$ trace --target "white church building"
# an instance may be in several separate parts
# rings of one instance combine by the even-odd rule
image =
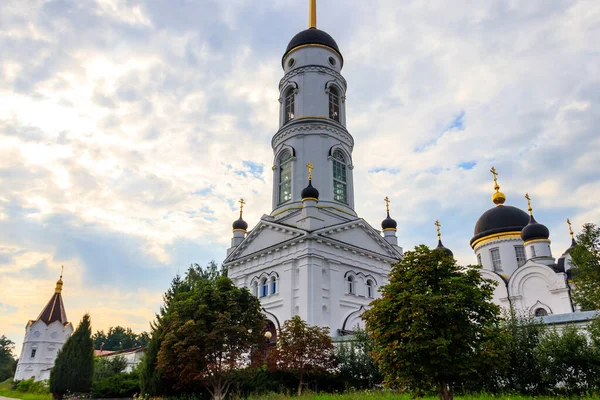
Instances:
[[[251,231],[242,217],[244,202],[240,201],[240,218],[233,223],[233,237],[224,264],[231,279],[240,287],[247,287],[260,299],[263,311],[268,318],[273,339],[284,321],[298,315],[310,324],[328,327],[333,337],[350,333],[356,325],[363,325],[361,314],[378,295],[378,288],[386,284],[391,265],[401,259],[403,252],[396,235],[396,222],[390,217],[389,206],[380,231],[356,214],[354,207],[353,157],[354,140],[346,126],[346,97],[347,83],[341,73],[345,61],[338,46],[330,35],[316,27],[316,0],[310,0],[309,28],[296,34],[289,43],[282,58],[283,76],[279,83],[280,101],[279,128],[272,139],[273,159],[272,207]],[[569,275],[569,248],[557,261],[552,257],[548,229],[533,218],[533,214],[505,204],[506,197],[499,190],[496,170],[492,168],[496,192],[493,196],[494,207],[483,214],[476,223],[471,244],[484,277],[498,282],[493,300],[504,308],[513,308],[529,315],[543,317],[547,323],[584,322],[593,317],[593,313],[577,313],[570,296]],[[452,255],[439,239],[437,247]]]
[[[37,380],[46,380],[50,378],[50,371],[54,365],[58,352],[73,332],[73,325],[68,321],[62,298],[62,291],[63,283],[61,274],[60,279],[57,281],[55,291],[50,300],[39,315],[36,320],[30,320],[25,327],[25,335],[14,379],[19,380],[32,379]]]

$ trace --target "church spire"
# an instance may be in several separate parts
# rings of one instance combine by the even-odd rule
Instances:
[[[506,196],[501,192],[500,191],[500,187],[497,181],[497,178],[498,174],[494,166],[493,168],[493,165],[490,171],[493,174],[494,178],[494,188],[496,192],[492,195],[492,199],[493,201],[497,206],[501,206],[506,200]]]
[[[66,313],[62,299],[62,290],[63,284],[62,277],[64,266],[62,266],[61,273],[60,277],[56,284],[55,292],[51,298],[38,317],[36,321],[43,321],[47,325],[48,325],[56,321],[60,321],[63,325],[67,323],[67,318]]]
[[[312,29],[316,29],[317,25],[317,15],[316,4],[316,0],[309,0],[310,4],[309,9],[309,28]]]

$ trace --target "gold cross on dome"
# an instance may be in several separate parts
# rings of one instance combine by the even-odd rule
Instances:
[[[312,180],[312,173],[314,168],[312,163],[310,162],[306,165],[308,169],[308,179],[309,181]]]
[[[569,218],[567,218],[567,223],[569,227],[570,236],[573,238],[574,238],[574,234],[572,229],[571,222]]]
[[[525,198],[527,199],[528,203],[528,210],[530,214],[531,216],[532,214],[531,199],[529,195],[527,194],[529,193],[526,193]]]
[[[490,171],[494,176],[494,181],[495,187],[493,188],[497,191],[499,191],[500,188],[497,182],[497,178],[498,174],[494,166],[491,167]]]
[[[390,208],[389,207],[390,200],[389,197],[385,196],[387,197],[383,200],[386,202],[386,210],[389,215]]]
[[[60,278],[62,279],[63,274],[64,270],[64,265],[61,265],[61,273]]]
[[[438,240],[441,240],[441,230],[440,232],[441,225],[439,221],[440,220],[436,220],[435,223],[436,228],[437,226],[437,232]]]
[[[240,217],[242,216],[243,208],[246,203],[243,198],[239,198],[241,199],[238,201],[240,204]]]

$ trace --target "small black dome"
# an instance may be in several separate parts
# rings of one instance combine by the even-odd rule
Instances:
[[[319,193],[317,189],[312,186],[312,182],[310,179],[307,187],[302,190],[301,195],[302,200],[307,199],[312,199],[310,198],[317,199],[317,201],[319,197]]]
[[[570,253],[576,246],[577,244],[574,238],[572,238],[571,244],[569,248],[562,254],[562,257],[564,257]]]
[[[529,222],[529,217],[527,213],[522,210],[512,206],[501,205],[493,208],[485,212],[478,220],[475,226],[474,235],[470,242],[471,246],[477,240],[492,234],[510,232],[516,231],[520,232]]]
[[[343,58],[336,42],[329,34],[324,31],[314,28],[310,28],[300,32],[293,37],[289,43],[287,47],[285,52],[284,57],[293,49],[300,46],[305,45],[314,44],[323,45],[331,48],[340,55],[341,61],[342,66],[343,64]]]
[[[442,240],[439,240],[437,245],[436,250],[439,249],[443,251],[448,256],[453,257],[453,252],[449,249],[444,246],[441,241]]]
[[[234,230],[242,230],[246,231],[248,227],[248,224],[243,220],[241,216],[240,217],[240,218],[234,222],[232,226]]]
[[[388,211],[388,213],[386,219],[383,220],[381,224],[382,229],[385,230],[392,229],[396,229],[397,227],[397,222],[393,219],[390,216]]]
[[[524,227],[521,233],[521,239],[525,242],[532,240],[541,239],[548,239],[550,234],[548,228],[542,224],[538,223],[531,214],[528,225]]]

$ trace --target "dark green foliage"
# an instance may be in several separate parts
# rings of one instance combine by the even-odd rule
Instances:
[[[139,381],[139,373],[135,370],[129,373],[120,373],[104,378],[100,381],[94,382],[92,390],[92,398],[131,398],[135,393],[140,393]]]
[[[156,368],[156,364],[160,347],[160,331],[156,329],[153,333],[139,367],[140,371],[140,387],[141,393],[147,394],[152,396],[156,396],[168,393],[170,385],[163,379],[162,379],[160,371]]]
[[[94,341],[94,345],[97,350],[101,349],[109,351],[114,351],[128,349],[136,347],[146,346],[149,338],[149,333],[143,332],[139,335],[133,332],[131,328],[126,328],[119,326],[114,327],[110,327],[106,335],[103,330],[97,331],[92,337]]]
[[[0,383],[14,376],[15,371],[17,363],[12,353],[14,347],[14,343],[3,334],[0,338]]]
[[[108,378],[120,373],[125,370],[127,366],[127,362],[125,358],[121,356],[109,358],[103,357],[96,357],[94,361],[94,372],[93,381],[97,382],[103,379]]]
[[[362,389],[366,389],[371,388],[382,383],[383,378],[371,354],[373,347],[373,342],[366,332],[357,326],[354,330],[354,334],[349,340],[338,343],[336,350],[336,354],[339,370],[338,374],[340,379],[344,382],[347,388]]]
[[[85,314],[77,329],[66,342],[59,352],[53,368],[50,375],[50,391],[55,397],[60,398],[68,391],[75,393],[86,393],[90,391],[92,383],[94,365],[93,342],[91,335],[90,316]]]
[[[404,254],[404,258],[392,267],[389,283],[382,288],[382,298],[372,301],[372,307],[363,314],[367,324],[367,329],[374,342],[374,356],[380,370],[384,375],[386,385],[426,392],[436,389],[441,399],[452,399],[455,386],[469,378],[481,364],[482,357],[486,357],[488,339],[498,324],[499,307],[491,302],[495,283],[481,278],[478,265],[464,268],[457,265],[453,258],[438,250],[432,250],[422,245]]]
[[[32,377],[31,379],[16,381],[13,389],[21,393],[32,393],[45,394],[49,393],[48,381],[34,381]]]
[[[577,246],[571,251],[573,274],[573,281],[575,285],[573,292],[573,298],[576,304],[580,305],[583,310],[600,310],[600,228],[593,224],[588,223],[583,225],[581,233],[577,235]]]
[[[536,357],[541,373],[543,387],[551,391],[557,391],[567,395],[584,394],[598,388],[599,379],[598,375],[600,363],[600,356],[585,334],[581,332],[574,326],[565,326],[561,333],[554,329],[546,331],[542,337],[539,346],[535,349]]]

